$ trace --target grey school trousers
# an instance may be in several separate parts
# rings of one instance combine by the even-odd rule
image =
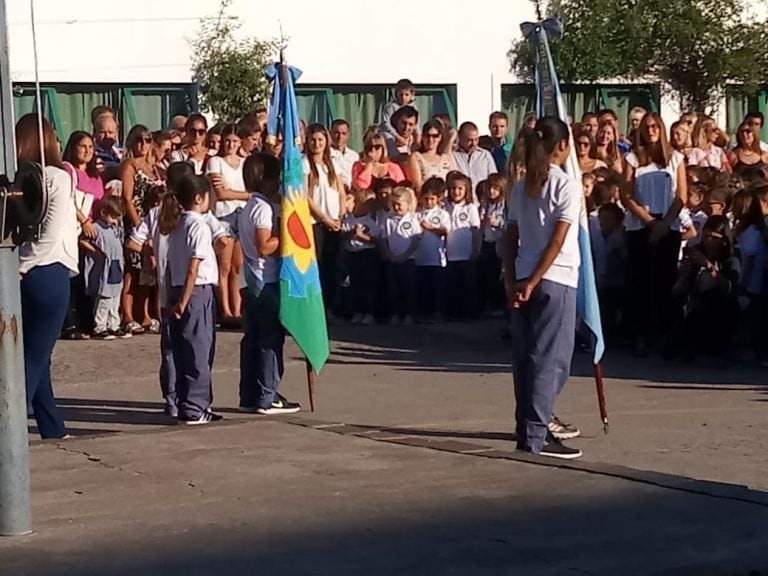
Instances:
[[[576,289],[544,279],[534,292],[529,302],[512,312],[512,338],[514,349],[514,364],[513,369],[516,403],[516,432],[518,440],[518,447],[532,453],[539,453],[545,444],[548,424],[553,413],[555,401],[569,376],[574,346],[576,318]]]
[[[169,319],[171,344],[176,375],[176,392],[179,417],[188,420],[197,419],[210,408],[213,396],[212,391],[211,368],[215,342],[215,316],[214,289],[212,285],[195,286],[186,311],[180,319],[172,315]],[[177,302],[183,288],[173,287],[171,291],[171,302]]]

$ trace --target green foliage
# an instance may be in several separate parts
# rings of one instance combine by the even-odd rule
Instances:
[[[211,112],[218,121],[233,122],[260,106],[266,105],[269,95],[269,83],[265,75],[266,67],[275,60],[277,52],[277,42],[272,39],[243,38],[235,35],[242,25],[237,19],[226,15],[232,0],[221,0],[218,18],[202,20],[199,33],[191,43],[193,51],[193,71],[200,90],[200,102],[202,110]]]
[[[744,0],[556,0],[550,4],[548,14],[562,17],[565,27],[563,39],[551,41],[551,48],[561,80],[565,82],[591,82],[618,79],[632,80],[658,78],[667,91],[675,96],[683,110],[709,111],[719,102],[728,83],[745,84],[748,90],[754,90],[764,76],[768,59],[768,26],[748,15]],[[527,41],[521,40],[514,44],[508,54],[513,69],[521,78],[532,78],[533,52]]]

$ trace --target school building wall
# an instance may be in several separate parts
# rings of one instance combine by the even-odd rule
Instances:
[[[386,90],[403,76],[426,88],[425,105],[430,111],[451,111],[457,122],[472,120],[485,129],[488,112],[511,105],[501,97],[519,82],[510,71],[506,54],[513,40],[520,36],[519,23],[534,18],[534,4],[529,0],[386,0],[326,0],[318,3],[307,0],[233,0],[230,13],[240,18],[243,33],[263,38],[289,36],[288,59],[304,72],[298,87],[305,86],[300,107],[315,120],[323,120],[350,107],[375,107],[390,94]],[[96,0],[36,0],[40,80],[52,90],[51,103],[58,93],[85,94],[80,104],[69,99],[57,106],[61,124],[67,124],[68,110],[99,100],[126,106],[125,122],[161,123],[180,106],[195,106],[194,98],[188,98],[183,91],[192,84],[189,41],[198,31],[201,18],[217,16],[219,0],[135,0],[119,6]],[[10,50],[12,80],[19,85],[17,112],[27,111],[32,104],[28,85],[35,77],[28,1],[8,1]],[[674,120],[679,112],[666,100],[660,108],[666,120]],[[372,105],[359,99],[350,101],[348,93],[356,91],[371,98]],[[163,93],[151,100],[152,89]],[[74,111],[70,123],[80,122]],[[110,96],[99,93],[100,85]]]

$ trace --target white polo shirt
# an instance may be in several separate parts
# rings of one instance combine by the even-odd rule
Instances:
[[[513,189],[509,200],[508,211],[508,223],[517,225],[519,233],[519,244],[516,262],[516,276],[519,281],[531,276],[552,237],[556,222],[566,222],[570,224],[562,249],[549,269],[544,275],[544,279],[573,288],[578,288],[579,267],[581,262],[578,241],[579,218],[582,205],[582,186],[571,178],[558,166],[550,165],[549,176],[540,193],[532,199],[525,188],[525,180],[518,182]]]
[[[387,240],[390,251],[397,256],[401,255],[408,251],[414,238],[421,237],[422,231],[419,220],[415,213],[408,213],[403,216],[390,216],[386,221],[383,228],[383,238]],[[415,258],[415,255],[410,258]]]
[[[422,230],[422,236],[416,254],[415,260],[417,266],[433,267],[445,267],[447,263],[446,254],[446,242],[445,237],[436,234],[430,231]],[[450,232],[451,226],[451,221],[448,212],[438,206],[434,208],[420,212],[419,215],[420,222],[427,222],[430,226],[440,228]]]
[[[449,202],[446,207],[450,220],[450,227],[447,239],[447,260],[450,262],[467,261],[471,259],[473,251],[473,242],[474,230],[479,230],[481,224],[477,205],[473,203],[456,204]]]
[[[277,234],[277,210],[267,198],[260,193],[254,192],[239,215],[239,229],[238,234],[244,257],[244,265],[256,281],[256,287],[261,290],[265,284],[277,283],[279,277],[279,250],[267,257],[261,254],[256,243],[256,231],[262,229]],[[246,286],[244,274],[241,288]]]
[[[338,167],[340,175],[345,186],[350,187],[352,186],[352,167],[360,158],[359,153],[347,147],[343,152],[335,148],[331,148],[331,157],[334,165]]]
[[[168,235],[161,234],[158,225],[158,220],[161,207],[157,206],[151,209],[149,213],[143,218],[139,226],[133,229],[130,239],[138,244],[143,245],[151,239],[153,244],[152,248],[156,263],[156,277],[159,299],[161,308],[167,308],[171,303],[168,293],[170,280],[168,262]],[[210,211],[202,216],[211,231],[213,243],[228,235],[221,223]]]
[[[170,272],[170,282],[173,287],[183,287],[191,259],[197,259],[201,260],[195,285],[218,285],[217,259],[214,251],[212,233],[202,214],[196,212],[184,211],[176,228],[168,236],[168,257]]]

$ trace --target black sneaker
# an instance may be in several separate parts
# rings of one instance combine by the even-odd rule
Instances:
[[[205,411],[199,418],[195,419],[189,419],[183,416],[179,416],[178,422],[183,425],[192,426],[204,425],[220,421],[224,418],[223,417],[210,411]]]
[[[178,418],[179,414],[178,409],[176,406],[172,406],[166,405],[163,412],[166,416],[173,418]]]
[[[94,332],[92,336],[92,340],[109,341],[115,340],[115,336],[109,332],[105,330],[105,331]]]
[[[258,408],[257,413],[261,415],[281,415],[297,413],[301,410],[301,404],[290,402],[285,398],[280,395],[276,395],[276,397],[269,408]]]
[[[541,456],[570,460],[580,458],[583,454],[581,450],[567,447],[559,440],[549,433],[547,436],[546,442],[540,453]]]

